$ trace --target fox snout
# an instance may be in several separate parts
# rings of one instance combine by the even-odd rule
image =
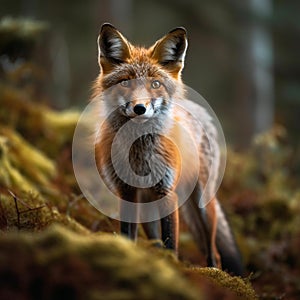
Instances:
[[[138,115],[143,115],[146,111],[147,109],[145,105],[143,104],[136,104],[133,109],[134,112]]]
[[[137,100],[138,101],[133,101],[127,102],[126,107],[125,114],[129,117],[133,118],[141,116],[139,117],[143,118],[150,118],[152,117],[154,113],[154,109],[153,104],[151,101]]]

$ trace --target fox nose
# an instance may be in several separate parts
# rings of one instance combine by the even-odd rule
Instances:
[[[146,112],[146,108],[144,104],[136,104],[133,109],[136,114],[138,115],[142,115]]]

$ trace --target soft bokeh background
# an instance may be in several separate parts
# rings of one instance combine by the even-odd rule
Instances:
[[[73,174],[71,148],[74,129],[81,110],[86,106],[90,97],[92,83],[98,73],[96,40],[102,23],[111,22],[133,43],[149,46],[174,27],[185,26],[189,36],[189,47],[183,76],[184,82],[204,96],[219,117],[228,144],[228,156],[226,172],[218,195],[229,218],[243,256],[248,278],[261,299],[300,299],[300,262],[299,258],[300,236],[300,145],[299,140],[300,90],[300,2],[296,0],[162,0],[102,0],[97,1],[1,0],[0,12],[0,233],[16,230],[42,231],[55,222],[74,231],[89,234],[96,232],[118,232],[118,224],[94,209],[82,195]],[[35,273],[24,275],[23,264],[27,256],[15,255],[23,260],[19,265],[12,253],[13,269],[19,268],[19,280],[23,285],[18,286],[14,276],[8,278],[1,273],[10,263],[0,266],[0,297],[6,290],[2,282],[12,282],[10,291],[17,295],[32,292],[27,277],[35,279]],[[201,265],[202,258],[184,224],[181,225],[179,261]],[[199,280],[197,270],[193,267],[184,272],[195,272],[190,281],[200,290],[204,289],[207,299],[217,299],[212,288]],[[81,273],[71,272],[75,275],[66,279],[72,292],[77,291]],[[61,284],[61,278],[54,284],[45,278],[45,286],[33,291],[48,294],[48,286],[55,288]],[[121,280],[118,285],[110,287],[108,291],[128,288],[134,296],[136,282],[126,286]],[[112,260],[117,267],[124,262],[117,253]],[[96,283],[95,288],[101,295],[103,286]],[[65,261],[58,261],[63,268]]]
[[[184,26],[189,32],[189,48],[184,75],[185,83],[203,95],[211,105],[221,120],[227,140],[238,147],[244,148],[248,146],[252,135],[270,128],[275,121],[288,127],[291,134],[296,136],[299,126],[297,121],[300,110],[300,66],[299,19],[297,15],[300,8],[300,2],[292,0],[285,1],[277,0],[249,0],[245,1],[231,0],[220,1],[214,0],[166,0],[162,1],[128,0],[72,1],[2,0],[0,16],[27,17],[48,22],[50,27],[47,41],[40,56],[47,62],[48,70],[49,89],[52,93],[51,105],[60,108],[65,108],[76,105],[85,106],[90,94],[90,87],[98,72],[96,39],[102,22],[110,22],[120,29],[128,39],[137,44],[150,45],[168,31],[177,26]]]

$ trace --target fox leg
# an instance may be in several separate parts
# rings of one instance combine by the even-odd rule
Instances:
[[[130,239],[135,241],[137,237],[137,232],[138,226],[137,222],[129,222],[121,221],[120,224],[120,230],[121,234],[129,238]],[[121,220],[131,218],[129,219],[137,220],[137,209],[136,207],[134,211],[128,211],[128,207],[126,205],[123,200],[122,200],[120,204],[120,216]],[[133,191],[129,192],[127,191],[123,196],[121,199],[126,199],[124,200],[136,202],[136,197],[134,192]]]
[[[132,240],[136,240],[137,236],[137,223],[130,223],[121,221],[120,226],[120,228],[121,234],[127,237]]]
[[[146,222],[142,223],[142,226],[145,233],[148,239],[151,239],[156,240],[161,239],[160,227],[160,223],[159,219],[154,221]],[[140,193],[140,190],[138,190],[137,193],[138,198],[138,202],[143,203],[149,203],[155,199],[156,199],[155,194],[154,194],[150,191]],[[143,211],[143,217],[150,220],[153,217],[159,216],[159,212],[160,211],[148,209],[150,210]]]
[[[166,205],[167,205],[172,208],[173,212],[167,216],[162,218],[161,221],[161,232],[162,240],[166,248],[169,249],[174,250],[177,255],[178,247],[179,225],[179,212],[177,206],[178,206],[177,201],[177,195],[174,193],[170,193],[170,195],[166,197]]]
[[[178,210],[175,210],[174,212],[167,216],[161,219],[162,240],[166,248],[169,249],[174,250],[177,255],[178,247],[178,226]]]
[[[209,223],[210,233],[210,243],[212,255],[211,254],[212,261],[212,265],[217,267],[221,269],[222,268],[221,261],[221,257],[217,248],[216,241],[217,232],[218,220],[216,208],[216,202],[217,202],[216,198],[213,198],[207,205],[206,209],[208,222]]]
[[[142,223],[143,228],[146,234],[149,239],[160,239],[161,236],[160,235],[159,221],[154,221],[150,222]]]

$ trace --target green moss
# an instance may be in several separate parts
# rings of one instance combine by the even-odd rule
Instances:
[[[236,295],[242,299],[247,299],[251,300],[254,299],[258,299],[258,297],[255,292],[251,286],[249,282],[246,281],[239,277],[233,277],[231,276],[227,273],[218,269],[214,268],[198,268],[193,270],[196,270],[194,271],[202,275],[206,278],[210,279],[219,286],[228,289],[233,292]]]
[[[1,211],[1,219],[6,221],[6,226],[1,228],[11,231],[17,229],[20,230],[30,230],[34,231],[43,229],[50,223],[52,219],[51,212],[50,208],[45,205],[45,201],[33,192],[25,192],[17,196],[13,194],[5,193],[7,194],[2,193],[0,198],[2,210]]]
[[[2,126],[0,129],[0,135],[5,136],[8,142],[9,152],[6,150],[6,154],[7,160],[11,161],[11,165],[18,169],[24,176],[29,179],[33,182],[40,185],[45,185],[49,183],[49,179],[53,178],[56,173],[56,168],[54,162],[47,157],[39,150],[31,145],[26,141],[17,133],[13,131],[8,128]]]
[[[102,236],[76,234],[61,227],[55,226],[40,234],[10,234],[0,237],[1,246],[0,251],[0,277],[6,275],[6,286],[0,290],[0,299],[7,293],[16,298],[21,295],[30,299],[34,297],[41,299],[48,298],[53,299],[64,294],[66,298],[89,299],[201,299],[201,297],[180,274],[164,260],[150,255],[145,251],[124,238],[107,234]]]
[[[80,115],[78,111],[70,110],[61,112],[57,112],[40,103],[33,103],[31,97],[24,91],[0,84],[0,106],[11,108],[9,115],[6,110],[0,110],[0,123],[5,124],[6,126],[21,132],[23,137],[48,156],[55,159],[65,145],[72,142],[73,137],[73,133]]]
[[[0,182],[1,186],[9,188],[18,187],[22,190],[35,190],[35,189],[32,183],[20,173],[16,166],[13,165],[12,158],[10,155],[9,147],[8,143],[9,139],[5,136],[0,136],[0,150],[1,154],[0,159]]]

